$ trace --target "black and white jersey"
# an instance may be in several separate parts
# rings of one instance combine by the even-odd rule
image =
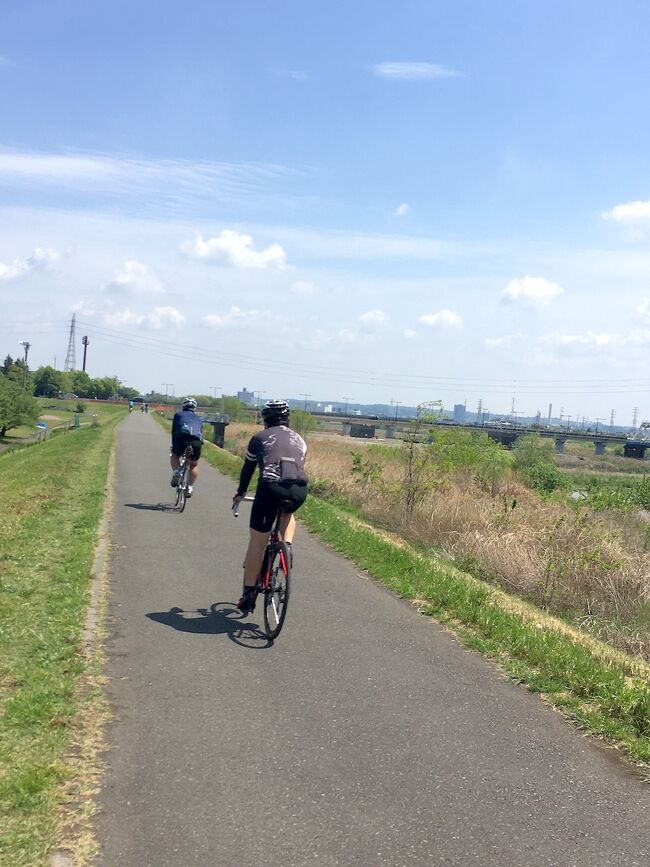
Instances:
[[[307,449],[306,443],[300,435],[285,425],[273,425],[259,432],[252,437],[248,445],[245,456],[246,462],[256,462],[259,468],[261,479],[265,481],[288,481],[307,482],[307,477],[304,466]]]

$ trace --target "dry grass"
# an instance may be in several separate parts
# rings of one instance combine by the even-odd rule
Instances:
[[[556,501],[545,501],[510,476],[492,492],[487,491],[468,474],[434,475],[433,490],[418,501],[410,518],[406,515],[402,483],[404,468],[396,445],[393,459],[385,450],[379,455],[365,449],[362,460],[376,463],[378,478],[366,480],[353,470],[352,454],[361,447],[345,438],[310,439],[309,470],[311,478],[325,481],[328,491],[342,496],[373,521],[427,547],[438,547],[452,555],[459,565],[553,613],[569,617],[581,627],[628,652],[650,658],[650,555],[629,542],[607,515],[599,516],[583,506],[578,510]]]

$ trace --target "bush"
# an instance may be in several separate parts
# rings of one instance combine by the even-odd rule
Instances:
[[[303,410],[297,409],[292,409],[290,415],[290,422],[291,428],[304,437],[316,428],[316,420],[312,414]]]
[[[76,405],[76,412],[80,413],[84,413],[86,411],[87,405],[84,401],[78,401]]]
[[[564,486],[564,480],[562,472],[552,464],[539,463],[527,467],[520,471],[521,476],[528,486],[539,492],[546,493],[550,493]]]

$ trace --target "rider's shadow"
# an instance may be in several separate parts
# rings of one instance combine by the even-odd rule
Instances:
[[[248,621],[243,622],[241,613],[230,603],[213,603],[210,607],[186,610],[176,607],[164,612],[152,612],[145,614],[149,619],[171,627],[179,631],[198,634],[227,635],[233,642],[252,649],[265,649],[273,644],[256,623]]]
[[[176,508],[175,503],[162,503],[124,503],[124,506],[140,510],[155,511],[166,511],[175,510]]]

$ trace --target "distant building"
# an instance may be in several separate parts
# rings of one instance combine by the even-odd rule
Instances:
[[[245,386],[242,391],[237,391],[237,398],[243,403],[250,406],[254,405],[255,399],[254,392],[247,390]]]
[[[458,404],[454,406],[453,420],[456,423],[462,424],[465,423],[466,417],[466,408],[464,404]]]

